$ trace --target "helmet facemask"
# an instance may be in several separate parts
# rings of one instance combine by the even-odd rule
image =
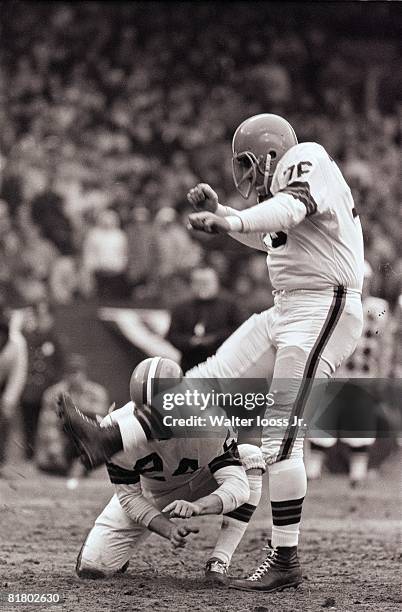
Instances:
[[[271,151],[265,155],[261,155],[257,157],[251,151],[245,151],[232,156],[232,170],[234,182],[237,189],[244,199],[248,199],[253,189],[255,188],[259,196],[267,196],[269,193],[269,188],[274,172],[270,172],[272,159],[276,156],[276,152]]]
[[[271,197],[270,189],[274,174],[278,163],[286,152],[297,143],[297,137],[291,125],[283,118],[277,115],[268,113],[263,113],[248,118],[239,125],[234,134],[232,142],[232,166],[234,182],[237,189],[244,199],[248,199],[253,189],[257,192],[259,202]]]

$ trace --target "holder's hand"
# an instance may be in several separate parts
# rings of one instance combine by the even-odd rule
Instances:
[[[175,500],[166,506],[163,510],[164,513],[169,513],[171,518],[189,518],[200,514],[201,510],[198,504],[184,500]]]
[[[199,529],[191,526],[185,525],[174,525],[171,530],[169,539],[175,548],[181,548],[185,546],[186,542],[186,537],[191,533],[198,533]]]

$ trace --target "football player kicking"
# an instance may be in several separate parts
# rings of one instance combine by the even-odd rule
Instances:
[[[206,564],[205,575],[208,583],[219,586],[227,582],[227,572],[232,556],[242,537],[261,496],[262,474],[266,467],[259,447],[248,444],[237,445],[228,428],[215,428],[211,437],[194,439],[186,438],[159,439],[165,435],[159,430],[153,432],[153,416],[147,407],[140,408],[131,401],[123,407],[111,413],[101,421],[104,428],[117,422],[122,428],[128,419],[134,428],[136,441],[129,451],[122,451],[113,457],[113,462],[108,462],[107,467],[111,481],[115,486],[115,493],[95,522],[79,553],[76,566],[77,575],[82,578],[102,578],[124,571],[137,546],[149,533],[154,532],[167,539],[176,547],[184,547],[187,535],[198,532],[194,526],[176,524],[171,518],[187,519],[195,515],[223,514],[222,525],[214,551]],[[131,397],[145,398],[151,387],[151,376],[154,381],[160,375],[166,378],[170,372],[178,379],[181,374],[180,366],[169,360],[155,357],[140,363],[134,371],[130,386]],[[72,402],[66,395],[63,402]]]
[[[303,456],[303,436],[294,421],[302,417],[315,379],[332,377],[339,365],[354,351],[362,329],[361,295],[364,267],[363,242],[360,222],[350,190],[338,167],[322,146],[316,143],[298,143],[294,130],[286,120],[276,115],[262,114],[246,119],[235,132],[232,145],[234,185],[246,199],[254,189],[259,203],[241,212],[219,204],[216,192],[204,182],[189,190],[188,199],[198,212],[191,214],[188,220],[194,229],[206,232],[227,234],[250,247],[267,252],[268,271],[274,290],[274,307],[252,316],[219,348],[215,356],[186,373],[187,378],[253,378],[273,376],[270,391],[274,399],[275,414],[288,416],[289,423],[284,432],[273,426],[263,428],[262,451],[268,467],[272,522],[272,537],[266,558],[248,578],[231,581],[231,585],[239,589],[270,592],[301,584],[302,576],[297,551],[300,522],[307,484]],[[91,435],[79,413],[67,410],[64,417],[80,438],[86,442],[86,453],[90,462],[97,463],[133,443],[130,437],[134,422]]]

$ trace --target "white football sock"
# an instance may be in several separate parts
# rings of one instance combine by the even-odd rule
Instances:
[[[272,547],[284,546],[288,547],[297,546],[301,519],[302,505],[307,489],[307,483],[305,467],[302,457],[296,457],[278,462],[268,466],[269,476],[269,488],[271,504],[273,524],[272,531]]]
[[[247,528],[250,520],[260,500],[262,485],[262,475],[254,474],[247,474],[250,488],[250,496],[248,502],[235,510],[223,516],[221,528],[217,542],[211,557],[216,557],[222,560],[229,566],[231,559]]]
[[[351,481],[359,482],[363,480],[367,477],[369,457],[369,453],[366,451],[360,451],[353,450],[350,455],[349,473],[349,477]]]

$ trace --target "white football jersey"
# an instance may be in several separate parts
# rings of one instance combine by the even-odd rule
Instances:
[[[316,143],[302,143],[292,147],[282,158],[278,164],[272,180],[271,191],[273,195],[283,192],[292,196],[303,203],[306,208],[307,214],[303,221],[288,231],[264,236],[264,242],[268,251],[267,261],[270,278],[274,289],[321,289],[341,285],[353,290],[361,291],[364,272],[364,255],[361,225],[350,190],[338,167],[322,146]]]
[[[108,463],[107,467],[111,481],[115,484],[135,484],[141,481],[145,485],[147,490],[156,491],[170,490],[182,486],[197,476],[203,468],[208,467],[212,475],[222,468],[229,466],[239,466],[242,470],[242,464],[232,430],[226,427],[214,428],[213,436],[198,438],[180,438],[176,437],[166,440],[153,439],[148,428],[149,421],[141,423],[141,412],[134,418],[134,402],[130,402],[123,407],[114,411],[102,420],[102,426],[126,421],[127,415],[131,415],[130,426],[135,427],[136,442],[131,451],[125,450],[115,455],[112,462]]]

